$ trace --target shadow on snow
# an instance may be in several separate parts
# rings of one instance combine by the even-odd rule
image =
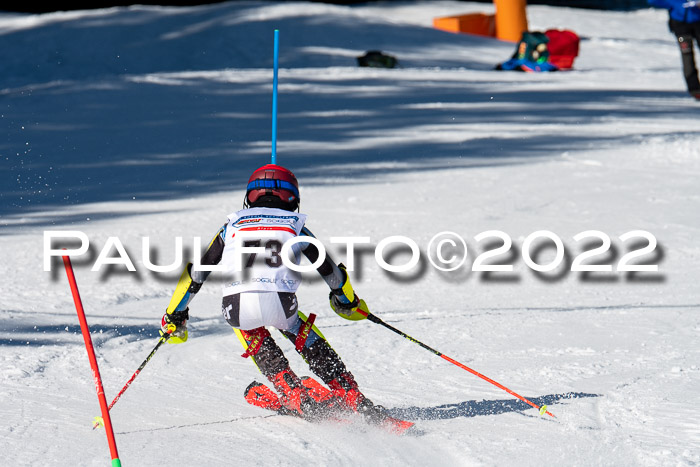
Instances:
[[[530,405],[517,399],[507,399],[503,400],[492,400],[470,401],[424,408],[420,407],[398,408],[388,409],[389,414],[395,417],[410,420],[428,420],[451,419],[462,417],[471,417],[493,415],[514,412],[523,412],[534,408]],[[599,394],[576,392],[547,395],[528,399],[539,406],[555,404],[559,401],[579,398],[600,397]]]
[[[368,18],[360,20],[341,9],[336,16],[292,11],[266,20],[260,6],[249,8],[224,4],[205,9],[160,11],[141,7],[111,10],[71,20],[58,15],[36,27],[3,31],[1,36],[8,46],[0,49],[4,72],[0,86],[1,127],[5,136],[0,142],[0,153],[7,162],[0,166],[0,235],[13,229],[68,225],[104,217],[117,218],[143,209],[143,201],[180,199],[226,191],[241,192],[251,171],[269,160],[271,132],[271,53],[258,53],[272,50],[272,29],[287,31],[280,51],[278,162],[296,171],[302,186],[388,183],[386,172],[411,172],[530,163],[581,148],[613,148],[627,138],[637,141],[653,131],[642,128],[629,135],[608,135],[576,130],[582,123],[666,117],[688,122],[696,110],[674,99],[682,93],[629,90],[595,90],[575,84],[586,79],[586,72],[541,76],[491,71],[496,63],[511,56],[512,44]],[[406,69],[366,71],[355,66],[357,52],[374,48],[395,52]],[[136,208],[111,213],[109,208],[74,208],[91,202],[136,202]],[[539,80],[560,80],[568,78],[562,89],[537,87]],[[469,184],[469,180],[454,180],[455,185]],[[238,200],[223,211],[240,207]],[[32,53],[17,53],[30,45]],[[503,49],[503,56],[494,57],[494,51]]]

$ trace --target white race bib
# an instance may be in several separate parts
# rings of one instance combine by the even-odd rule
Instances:
[[[285,242],[299,235],[305,223],[306,215],[274,208],[251,208],[242,210],[230,215],[224,239],[225,245],[221,262],[226,270],[225,275],[226,281],[223,286],[223,295],[230,295],[245,292],[296,292],[301,282],[301,274],[286,267],[282,261],[281,252]],[[291,249],[294,255],[293,262],[299,264],[303,243],[296,243]]]

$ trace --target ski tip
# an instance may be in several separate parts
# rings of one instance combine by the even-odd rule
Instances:
[[[246,396],[252,388],[263,385],[261,383],[257,381],[253,381],[248,385],[244,391],[244,396]]]
[[[270,388],[264,384],[254,381],[245,389],[244,398],[249,404],[274,411],[278,411],[282,405],[278,395]]]
[[[391,433],[399,436],[407,434],[411,434],[419,431],[415,426],[414,422],[398,419],[388,416],[386,416],[379,424],[382,428]]]

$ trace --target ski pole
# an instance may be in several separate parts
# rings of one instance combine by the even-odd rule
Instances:
[[[556,418],[553,414],[548,411],[546,405],[539,406],[508,388],[478,372],[455,360],[430,347],[396,328],[386,323],[370,312],[366,312],[362,310],[358,309],[361,314],[366,314],[368,320],[381,325],[409,340],[449,362],[477,376],[514,396],[520,400],[539,410],[540,415],[548,414],[552,417]]]
[[[141,364],[117,395],[108,407],[108,412],[116,403],[135,379],[141,371],[155,354],[162,344],[166,342],[171,336],[171,332],[170,329],[167,333],[159,338],[158,342],[146,358]],[[96,428],[104,425],[103,421],[101,417],[95,417],[95,422],[93,426],[93,430]]]

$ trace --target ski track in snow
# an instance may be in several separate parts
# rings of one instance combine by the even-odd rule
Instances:
[[[7,135],[1,140],[0,246],[9,265],[0,312],[0,435],[4,465],[104,465],[109,455],[103,430],[90,430],[99,408],[69,288],[59,261],[43,273],[43,230],[82,230],[91,238],[89,255],[73,260],[109,402],[156,343],[158,323],[180,273],[151,274],[141,259],[142,237],[149,236],[159,264],[173,262],[175,237],[182,236],[189,255],[195,235],[208,242],[230,212],[239,209],[249,172],[269,159],[273,28],[281,31],[278,161],[294,170],[301,182],[302,212],[309,214],[309,227],[340,262],[345,251],[328,243],[331,236],[370,236],[371,244],[362,253],[352,282],[375,314],[399,329],[539,404],[546,404],[557,418],[541,417],[533,408],[378,325],[345,321],[328,310],[326,285],[310,274],[298,294],[303,311],[317,313],[317,323],[372,400],[417,423],[420,434],[399,438],[361,424],[316,424],[268,414],[245,403],[242,390],[259,375],[220,316],[219,281],[207,282],[191,306],[190,340],[181,346],[163,346],[111,412],[124,465],[229,465],[237,459],[253,465],[696,465],[700,463],[700,298],[698,294],[700,137],[697,104],[685,94],[677,48],[660,9],[619,12],[528,6],[530,30],[572,29],[583,38],[573,71],[548,74],[496,72],[491,68],[512,55],[514,44],[474,36],[448,34],[431,28],[432,17],[492,10],[491,4],[442,1],[373,3],[349,7],[298,2],[234,2],[178,9],[140,6],[34,15],[0,13],[0,56],[5,72],[0,79],[0,117]],[[459,232],[470,250],[465,267],[443,274],[423,260],[414,272],[392,277],[374,263],[371,250],[385,236],[407,235],[425,252],[431,237],[441,231]],[[643,260],[660,265],[658,273],[573,273],[567,269],[582,247],[572,236],[595,229],[611,237],[612,249],[598,260],[615,265],[631,246],[618,238],[633,229],[652,232],[659,246]],[[536,230],[550,230],[562,239],[567,254],[564,265],[549,273],[535,273],[521,259],[523,240]],[[473,237],[487,230],[501,230],[512,238],[513,248],[499,260],[515,266],[512,273],[472,273],[473,260],[487,247]],[[89,271],[109,236],[120,237],[138,273],[118,267]],[[356,68],[355,57],[374,48],[396,55],[403,67],[393,70]],[[299,374],[309,374],[302,359],[280,337],[279,342]],[[546,264],[553,252],[544,247],[537,259]]]

